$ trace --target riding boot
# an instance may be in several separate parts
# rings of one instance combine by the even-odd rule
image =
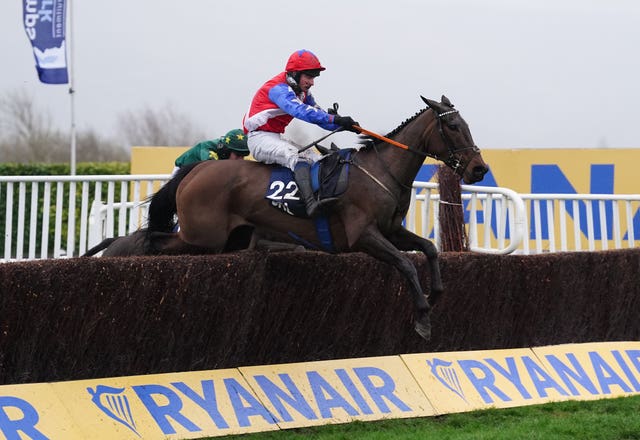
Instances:
[[[294,172],[297,185],[302,198],[305,203],[307,214],[311,217],[315,217],[320,214],[320,211],[337,201],[337,198],[329,198],[318,201],[314,196],[311,182],[310,167],[306,162],[297,164]]]

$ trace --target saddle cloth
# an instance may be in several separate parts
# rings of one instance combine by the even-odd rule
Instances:
[[[311,170],[312,189],[320,200],[331,197],[337,197],[345,192],[348,183],[349,161],[354,149],[341,149],[324,157],[312,165]],[[292,216],[303,218],[309,218],[306,212],[305,204],[300,196],[294,174],[290,169],[280,166],[273,166],[269,184],[265,196],[270,202],[272,206]],[[320,215],[314,219],[318,238],[326,252],[335,252],[329,226],[328,219],[325,215]],[[306,247],[315,248],[312,244],[305,241],[290,232],[291,237]]]
[[[340,196],[346,189],[348,181],[349,161],[354,149],[342,149],[325,156],[311,166],[311,172],[312,188],[319,200],[327,198]],[[303,200],[301,200],[293,172],[288,168],[275,165],[272,169],[269,185],[265,194],[265,198],[271,201],[272,205],[290,215],[303,218],[308,218]]]

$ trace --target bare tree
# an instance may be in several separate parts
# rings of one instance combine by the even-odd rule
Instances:
[[[139,110],[128,111],[118,116],[117,126],[128,145],[147,146],[180,146],[191,145],[194,141],[205,138],[203,132],[194,126],[186,115],[177,111],[170,103],[159,109],[154,109],[148,106]]]
[[[65,143],[63,135],[53,127],[50,114],[38,110],[32,97],[22,89],[8,92],[0,97],[0,133],[5,161],[28,162],[38,161],[43,162],[49,162],[58,160],[58,154]]]
[[[128,162],[130,159],[129,151],[122,146],[117,144],[114,140],[106,139],[99,135],[92,129],[86,129],[78,132],[76,140],[76,153],[78,162],[103,162],[107,161]]]
[[[187,116],[178,112],[170,104],[158,110],[147,108],[142,110],[126,112],[118,117],[119,128],[124,138],[123,143],[113,139],[105,139],[90,128],[78,131],[76,139],[76,157],[79,162],[108,161],[129,161],[128,147],[134,145],[190,145],[197,140],[204,139],[204,135],[190,122]],[[68,162],[70,158],[70,136],[67,131],[61,131],[53,126],[50,113],[38,108],[33,97],[22,88],[0,95],[0,160],[6,162]]]
[[[7,162],[17,162],[21,163],[36,162],[54,162],[62,163],[70,161],[70,135],[53,127],[50,113],[37,108],[35,101],[23,88],[3,94],[0,98],[0,160]],[[76,139],[77,160],[86,162],[103,161],[129,161],[129,156],[128,152],[111,140],[106,140],[91,129],[78,131]]]

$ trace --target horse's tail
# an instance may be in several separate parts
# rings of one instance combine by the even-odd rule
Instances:
[[[82,257],[88,257],[92,256],[109,247],[113,242],[119,238],[120,237],[114,237],[110,238],[105,238],[102,242],[88,250],[85,254],[82,255]]]
[[[177,212],[176,199],[177,188],[184,178],[199,162],[187,165],[180,168],[174,177],[173,177],[151,197],[148,213],[148,233],[157,232],[173,232],[176,225],[175,216]]]

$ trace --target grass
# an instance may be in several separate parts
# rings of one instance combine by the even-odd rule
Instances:
[[[511,440],[515,439],[538,440],[565,440],[572,439],[605,440],[625,440],[640,439],[640,396],[584,402],[564,402],[507,409],[499,409],[424,418],[391,420],[372,422],[358,422],[309,428],[292,429],[280,431],[220,437],[216,439],[265,440],[269,439],[286,440],[314,439],[319,440],[349,440],[358,439],[371,440],[394,439],[421,440],[425,439],[452,440]]]

